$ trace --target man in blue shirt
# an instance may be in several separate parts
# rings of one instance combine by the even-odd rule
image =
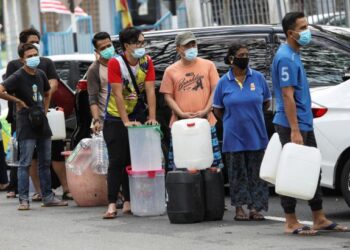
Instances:
[[[308,22],[303,13],[299,12],[292,12],[286,14],[282,21],[283,30],[287,38],[287,43],[280,46],[274,58],[272,66],[272,77],[273,87],[276,99],[276,112],[273,123],[283,145],[289,142],[310,146],[317,147],[313,129],[313,118],[311,108],[311,100],[308,82],[306,75],[300,56],[300,48],[307,45],[311,42],[311,33],[308,27]],[[331,221],[326,218],[322,208],[322,200],[319,182],[314,198],[309,201],[313,216],[313,225],[312,229],[299,223],[295,213],[296,199],[289,197],[281,196],[281,204],[284,210],[286,219],[285,229],[285,233],[290,233],[302,235],[315,235],[318,230],[324,230],[345,231],[347,228]]]

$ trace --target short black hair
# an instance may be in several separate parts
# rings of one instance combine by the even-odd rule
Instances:
[[[30,43],[23,43],[25,44],[20,44],[18,47],[18,54],[20,58],[23,58],[26,51],[33,49],[34,49],[38,52],[39,52],[36,46]]]
[[[234,43],[236,44],[232,44],[228,49],[227,54],[224,59],[224,63],[228,65],[231,65],[232,57],[234,57],[238,50],[243,49],[241,48],[246,48],[248,49],[247,45],[243,43]]]
[[[133,27],[129,27],[124,29],[119,33],[119,40],[123,50],[125,51],[125,43],[131,44],[129,43],[135,43],[137,42],[140,35],[141,33],[142,35],[142,31]]]
[[[282,24],[283,30],[286,36],[287,36],[287,31],[290,30],[294,30],[296,22],[296,20],[300,18],[304,18],[305,16],[306,15],[302,12],[288,12],[284,17],[282,21]]]
[[[97,42],[101,40],[107,39],[111,40],[111,38],[109,34],[110,33],[104,32],[99,32],[95,34],[92,40],[92,43],[95,49],[97,49]]]
[[[20,43],[27,43],[27,41],[29,37],[29,36],[34,35],[38,37],[40,41],[40,37],[41,38],[39,31],[33,28],[28,28],[30,29],[26,29],[20,32],[19,37]]]

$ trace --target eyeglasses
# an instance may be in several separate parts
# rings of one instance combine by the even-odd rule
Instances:
[[[134,44],[139,47],[142,47],[146,45],[146,44],[145,40],[141,40],[141,42],[139,39],[138,41],[132,42],[129,44]]]

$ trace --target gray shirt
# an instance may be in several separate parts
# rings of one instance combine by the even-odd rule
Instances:
[[[95,61],[89,68],[87,72],[87,88],[89,96],[89,103],[90,105],[97,104],[100,112],[100,116],[101,120],[103,120],[106,103],[108,89],[108,70],[107,66],[102,65],[99,61]]]

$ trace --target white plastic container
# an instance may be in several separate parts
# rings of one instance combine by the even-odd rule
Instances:
[[[53,109],[49,109],[47,113],[48,122],[52,132],[52,136],[51,139],[54,140],[61,140],[66,138],[66,130],[64,112],[61,110]]]
[[[260,171],[260,178],[270,183],[275,184],[276,176],[277,171],[281,152],[282,150],[282,146],[278,133],[274,133],[271,138],[266,148],[263,160],[261,164]]]
[[[313,198],[316,190],[320,174],[321,156],[319,149],[312,147],[305,146],[292,143],[288,143],[283,146],[276,177],[276,193],[282,195],[305,200],[309,200]]]
[[[161,137],[160,125],[154,126],[146,126],[140,126],[128,127],[129,143],[132,168],[133,171],[147,171],[158,170],[162,169],[162,160]]]
[[[155,216],[164,214],[166,210],[165,203],[165,177],[163,169],[154,171],[131,171],[130,166],[127,170],[129,177],[130,196],[131,210],[134,215],[139,216]]]
[[[197,118],[192,119],[186,119],[174,122],[171,129],[174,157],[174,161],[177,168],[199,169],[197,170],[205,169],[211,167],[214,159],[212,146],[211,129],[209,122],[205,119]]]

